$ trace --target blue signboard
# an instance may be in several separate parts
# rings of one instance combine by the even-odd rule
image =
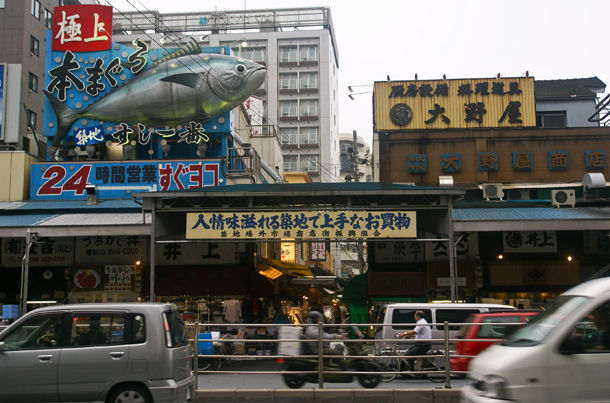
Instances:
[[[86,185],[95,185],[97,196],[101,199],[116,199],[131,198],[132,193],[155,191],[195,190],[224,184],[225,179],[221,172],[221,162],[217,160],[184,160],[178,161],[153,160],[149,161],[101,162],[49,163],[36,163],[32,165],[31,173],[30,198],[34,200],[55,200],[86,199]]]
[[[5,126],[4,121],[4,94],[5,72],[5,65],[0,63],[0,140],[4,140],[4,133],[3,131]]]

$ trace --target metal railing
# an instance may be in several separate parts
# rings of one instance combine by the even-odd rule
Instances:
[[[466,375],[468,371],[451,370],[451,358],[472,358],[476,355],[455,354],[452,350],[456,342],[497,342],[501,340],[497,338],[482,338],[470,339],[450,337],[449,328],[456,326],[500,326],[504,327],[523,326],[525,323],[456,323],[444,322],[442,323],[429,323],[430,327],[443,326],[443,338],[429,339],[436,353],[423,355],[406,355],[408,347],[418,341],[413,339],[401,339],[359,338],[327,339],[323,337],[326,330],[330,328],[348,330],[353,327],[373,329],[377,329],[387,326],[396,327],[396,324],[251,324],[235,323],[231,324],[209,323],[197,323],[188,325],[194,350],[194,367],[199,374],[207,373],[218,374],[271,374],[282,375],[289,374],[312,375],[316,374],[319,388],[324,388],[324,376],[329,374],[374,375],[388,375],[419,376],[433,374],[444,378],[444,388],[451,388],[452,377]],[[222,361],[241,360],[259,360],[314,359],[318,361],[315,369],[299,371],[291,370],[241,370],[221,369],[222,365],[203,370],[198,368],[201,359]],[[404,361],[411,359],[424,359],[442,358],[443,363],[430,370],[403,370],[399,367],[391,370],[386,369],[380,364],[389,358]],[[376,371],[330,370],[325,368],[325,360],[349,360],[352,359],[368,360],[379,365]],[[203,330],[218,329],[254,329],[265,329],[265,334],[251,335],[240,338],[223,336],[213,339],[198,337]],[[304,329],[312,326],[317,328],[317,338],[280,338],[280,327],[301,327],[301,335]],[[297,343],[301,346],[305,343],[316,343],[317,354],[304,354],[299,349],[297,354],[280,354],[280,343]],[[341,355],[324,353],[324,345],[332,342],[345,344],[345,349]],[[199,350],[199,342],[210,342],[214,347],[213,354],[203,353]],[[234,346],[237,342],[239,346],[244,346],[243,350],[225,346]],[[354,346],[363,353],[352,354],[354,349],[349,346]],[[400,324],[403,328],[412,324]]]
[[[261,173],[261,158],[254,148],[250,147],[245,148],[227,148],[227,157],[226,161],[227,165],[226,170],[228,177],[246,177],[255,178],[258,183]]]

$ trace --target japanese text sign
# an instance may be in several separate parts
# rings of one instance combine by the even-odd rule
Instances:
[[[375,131],[391,131],[460,128],[519,127],[532,127],[536,125],[534,91],[534,79],[530,77],[486,79],[437,80],[376,82],[374,86],[374,113]]]
[[[503,249],[505,253],[513,252],[517,253],[528,252],[557,252],[557,243],[555,231],[531,231],[529,232],[503,232]]]
[[[77,52],[106,50],[111,48],[112,16],[112,6],[92,5],[69,5],[54,8],[52,30],[52,49],[62,51],[73,51]]]
[[[308,239],[354,239],[377,238],[411,238],[416,237],[416,213],[412,211],[324,211],[293,212],[232,212],[187,213],[186,232],[186,239],[276,239],[289,238],[297,240]]]
[[[42,163],[34,164],[31,171],[30,190],[30,198],[34,200],[52,199],[59,200],[86,198],[86,185],[95,185],[98,197],[106,199],[131,198],[130,193],[152,191],[171,191],[191,189],[201,189],[205,187],[217,186],[225,179],[221,178],[220,161],[208,160],[152,161],[110,162],[63,163]]]

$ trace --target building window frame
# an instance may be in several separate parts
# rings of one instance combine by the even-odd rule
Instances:
[[[299,61],[302,62],[314,62],[318,61],[317,53],[318,47],[317,45],[301,45],[299,51]]]
[[[35,37],[32,35],[30,35],[30,53],[35,55],[38,56],[39,56],[40,45],[40,41]]]
[[[298,170],[298,156],[296,155],[285,155],[283,158],[284,172],[297,172]]]
[[[295,63],[297,62],[297,58],[298,50],[297,46],[281,46],[280,49],[280,62]]]
[[[45,9],[45,24],[46,28],[50,30],[52,29],[53,13],[49,10],[46,7]]]
[[[319,132],[318,127],[314,127],[308,126],[310,127],[301,127],[300,130],[300,144],[308,144],[306,145],[318,144],[318,134]]]
[[[299,109],[298,102],[297,100],[283,100],[285,101],[280,101],[280,116],[283,117],[297,117]]]
[[[38,76],[37,76],[31,72],[29,72],[28,83],[28,89],[36,93],[38,92]]]
[[[536,126],[540,128],[556,128],[567,127],[567,115],[566,111],[543,111],[536,113]]]
[[[280,134],[281,144],[286,145],[296,145],[298,144],[299,132],[297,127],[285,127],[280,129]]]
[[[41,4],[39,0],[32,0],[31,3],[31,13],[36,19],[40,20],[41,12]]]
[[[37,113],[31,110],[32,109],[27,109],[27,117],[26,115],[27,121],[27,126],[33,129],[36,129]]]
[[[318,74],[315,72],[304,72],[300,73],[300,88],[303,89],[314,89],[318,88]]]
[[[300,100],[300,104],[299,108],[300,116],[306,117],[317,116],[318,114],[318,100],[316,99],[302,99],[304,100]]]
[[[280,73],[280,89],[283,90],[295,90],[297,89],[298,75],[297,73]]]
[[[319,172],[319,155],[315,154],[305,154],[301,155],[300,162],[301,170],[304,172]]]

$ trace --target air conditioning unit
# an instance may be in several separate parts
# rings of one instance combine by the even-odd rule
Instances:
[[[529,190],[517,189],[509,189],[511,190],[507,190],[506,195],[507,200],[530,200],[530,192]]]
[[[502,189],[502,185],[500,184],[483,184],[482,188],[483,192],[483,198],[488,199],[501,199],[504,197],[504,193]]]
[[[552,201],[552,205],[559,208],[560,207],[570,206],[573,207],[575,206],[575,189],[562,189],[558,190],[551,190]]]

